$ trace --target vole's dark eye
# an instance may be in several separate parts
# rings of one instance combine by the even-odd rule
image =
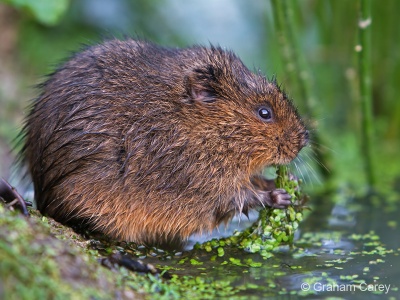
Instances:
[[[272,114],[271,109],[264,107],[262,107],[258,109],[258,114],[260,117],[262,119],[266,121],[271,120],[272,118]]]

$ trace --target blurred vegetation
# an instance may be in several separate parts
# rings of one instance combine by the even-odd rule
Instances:
[[[48,0],[38,0],[34,1],[30,0],[3,0],[1,1],[12,6],[17,9],[21,10],[30,15],[34,18],[39,22],[45,25],[56,25],[59,21],[66,11],[69,5],[69,0],[60,0],[56,1]]]
[[[0,60],[2,67],[0,74],[0,101],[2,108],[0,114],[0,146],[9,145],[18,132],[29,99],[34,98],[38,92],[31,87],[43,80],[43,76],[51,72],[58,63],[85,44],[92,44],[111,36],[131,36],[148,39],[158,43],[175,46],[186,46],[194,43],[207,44],[211,42],[234,50],[249,67],[258,67],[269,77],[276,76],[278,81],[298,106],[313,130],[314,144],[301,160],[308,170],[302,171],[306,181],[314,181],[320,170],[328,169],[328,179],[340,185],[355,181],[365,187],[366,177],[363,170],[361,138],[362,134],[362,118],[360,84],[356,47],[359,16],[359,1],[345,1],[323,0],[258,2],[222,1],[181,2],[174,0],[164,1],[94,0],[74,1],[55,1],[4,0],[0,4],[0,16],[14,16],[2,19],[0,25],[1,33]],[[396,12],[400,11],[400,1],[388,0],[383,5],[380,1],[372,0],[371,46],[370,55],[373,136],[371,141],[377,161],[375,168],[379,179],[388,179],[399,173],[399,164],[388,164],[393,159],[397,159],[400,131],[400,103],[397,99],[400,76],[400,27],[396,25]],[[286,14],[281,15],[283,22],[275,8],[280,6],[286,6]],[[6,161],[0,171],[5,177],[8,173],[4,166],[9,165]],[[322,160],[324,167],[318,167],[317,160]]]
[[[372,111],[372,99],[371,76],[371,0],[359,0],[359,11],[358,34],[358,43],[356,47],[356,51],[358,54],[358,70],[360,91],[362,119],[361,121],[362,135],[362,144],[365,172],[367,177],[367,181],[370,186],[375,186],[376,182],[375,174],[373,148],[373,141],[374,129]]]

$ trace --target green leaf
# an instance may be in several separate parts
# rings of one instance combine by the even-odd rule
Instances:
[[[0,2],[4,2],[18,9],[26,11],[33,15],[34,18],[40,22],[45,25],[52,26],[58,23],[68,8],[70,0],[0,0]]]

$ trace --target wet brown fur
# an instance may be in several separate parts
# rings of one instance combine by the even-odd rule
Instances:
[[[175,239],[186,238],[193,233],[209,231],[235,214],[264,204],[258,192],[267,188],[258,175],[266,165],[289,163],[307,142],[306,130],[293,105],[273,82],[269,82],[262,75],[251,73],[232,52],[213,47],[208,48],[197,46],[184,49],[163,48],[147,42],[128,39],[124,41],[112,40],[90,47],[76,54],[53,74],[42,86],[42,94],[36,99],[26,122],[24,155],[27,159],[34,184],[36,201],[40,211],[64,223],[84,220],[93,228],[118,239],[149,243],[160,243]],[[260,106],[270,107],[274,120],[268,123],[257,114]]]

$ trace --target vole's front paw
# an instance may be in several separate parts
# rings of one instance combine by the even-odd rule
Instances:
[[[275,189],[269,192],[269,197],[266,197],[266,202],[270,207],[275,208],[287,208],[291,203],[291,195],[286,192],[286,190],[282,189]]]

